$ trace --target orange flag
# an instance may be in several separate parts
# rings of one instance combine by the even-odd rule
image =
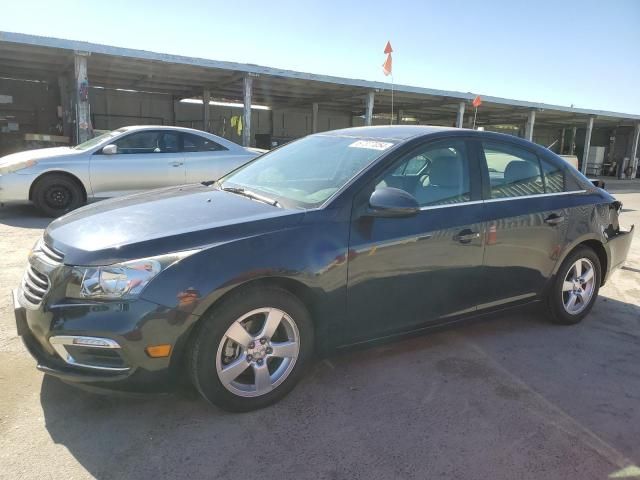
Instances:
[[[472,102],[472,106],[475,108],[479,107],[482,103],[481,98],[480,96],[476,96]]]
[[[392,59],[391,52],[393,52],[393,50],[391,46],[390,41],[388,41],[385,47],[384,52],[387,56],[386,60],[385,61],[382,66],[383,72],[385,76],[388,76],[392,74]]]

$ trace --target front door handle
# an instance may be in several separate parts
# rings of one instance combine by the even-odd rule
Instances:
[[[171,162],[170,165],[174,167],[178,167],[183,165],[185,163],[178,161],[173,161],[175,162]]]
[[[559,224],[563,222],[564,220],[564,216],[560,215],[554,213],[554,214],[549,215],[548,217],[544,219],[544,222],[550,225],[554,226]]]
[[[480,232],[475,232],[469,229],[465,229],[460,232],[456,235],[455,235],[453,239],[463,244],[467,244],[471,242],[471,241],[475,239],[480,238]]]

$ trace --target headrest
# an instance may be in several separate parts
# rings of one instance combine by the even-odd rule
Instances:
[[[504,179],[505,183],[516,183],[528,179],[540,177],[540,172],[538,167],[530,162],[518,160],[513,160],[507,164],[504,173]]]
[[[460,187],[463,182],[463,175],[462,160],[456,156],[442,156],[433,158],[430,170],[429,181],[429,186],[448,187]]]

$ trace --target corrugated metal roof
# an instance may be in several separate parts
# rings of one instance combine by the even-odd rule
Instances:
[[[0,42],[60,50],[89,52],[95,54],[134,59],[138,60],[188,66],[257,75],[324,83],[337,86],[388,92],[391,88],[388,83],[315,74],[255,65],[160,53],[98,44],[87,42],[0,31]],[[480,94],[485,103],[523,108],[530,108],[546,111],[578,115],[591,115],[613,119],[640,120],[640,114],[631,114],[599,110],[576,108],[490,96]],[[465,101],[471,101],[478,93],[449,91],[404,85],[394,85],[394,91],[399,95],[403,94],[421,95]]]

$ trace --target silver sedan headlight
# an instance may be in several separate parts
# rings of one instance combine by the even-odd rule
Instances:
[[[5,175],[34,166],[38,163],[34,160],[23,160],[25,161],[13,162],[5,164],[0,164],[0,175]]]
[[[153,278],[165,269],[199,250],[190,250],[161,256],[129,261],[112,265],[92,267],[72,267],[72,279],[67,286],[67,296],[71,298],[88,299],[103,299],[114,300],[135,298],[140,294]]]

